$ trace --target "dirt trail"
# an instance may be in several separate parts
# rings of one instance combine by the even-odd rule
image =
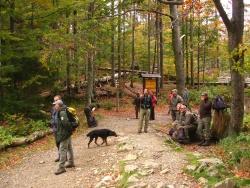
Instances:
[[[0,187],[7,188],[17,187],[22,188],[58,187],[72,188],[70,187],[88,188],[95,187],[102,178],[109,175],[113,177],[113,181],[119,176],[119,161],[123,160],[129,155],[133,155],[138,158],[127,162],[127,164],[135,165],[139,168],[148,165],[153,165],[147,169],[149,174],[140,177],[138,183],[143,183],[147,185],[146,187],[157,187],[157,184],[162,183],[170,185],[173,187],[194,187],[195,184],[193,180],[183,174],[182,170],[186,163],[185,155],[174,151],[168,146],[164,145],[164,136],[156,132],[151,126],[148,133],[144,133],[139,135],[136,133],[138,120],[124,117],[116,117],[110,116],[100,121],[99,129],[101,127],[109,128],[116,131],[120,136],[116,138],[108,138],[109,146],[96,147],[92,142],[91,149],[87,149],[88,139],[84,136],[80,136],[73,139],[73,146],[75,157],[76,168],[67,170],[67,173],[57,176],[54,175],[54,171],[57,169],[57,165],[54,161],[56,154],[56,148],[46,151],[38,152],[24,158],[21,164],[16,165],[12,169],[0,171]],[[166,114],[158,114],[155,121],[150,124],[166,124],[169,120]],[[129,151],[119,152],[119,146],[126,142],[135,149]],[[116,183],[111,183],[108,187],[118,187]],[[159,173],[163,170],[166,172]]]

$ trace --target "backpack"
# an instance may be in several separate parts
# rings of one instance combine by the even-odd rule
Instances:
[[[76,109],[72,107],[67,107],[66,111],[69,121],[72,125],[74,131],[80,124],[79,119],[76,113]]]
[[[218,95],[214,100],[213,103],[212,107],[217,111],[223,110],[226,109],[227,106],[222,97]]]

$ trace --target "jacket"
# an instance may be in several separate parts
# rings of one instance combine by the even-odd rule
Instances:
[[[212,115],[211,112],[212,106],[212,102],[207,99],[203,100],[205,101],[201,101],[199,109],[199,114],[200,118],[204,118],[213,116]]]
[[[150,109],[152,105],[152,100],[150,96],[148,94],[147,96],[145,95],[141,97],[140,100],[140,105],[142,109]]]
[[[59,143],[67,139],[71,136],[73,131],[73,127],[69,121],[68,117],[67,116],[66,108],[63,107],[58,113],[57,120],[57,125],[56,138],[56,142]]]
[[[177,105],[178,103],[182,103],[183,101],[182,97],[179,95],[178,94],[175,98],[174,95],[171,99],[170,104],[170,110],[177,110]]]

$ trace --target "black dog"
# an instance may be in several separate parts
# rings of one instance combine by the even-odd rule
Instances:
[[[88,145],[88,149],[90,144],[93,140],[94,138],[95,140],[95,144],[99,146],[99,144],[97,142],[98,137],[101,137],[103,141],[101,144],[101,145],[105,143],[107,144],[105,145],[108,145],[107,141],[107,137],[112,136],[118,137],[116,136],[118,136],[115,132],[108,129],[98,129],[94,130],[88,133],[87,136],[87,137],[91,137],[90,138]]]

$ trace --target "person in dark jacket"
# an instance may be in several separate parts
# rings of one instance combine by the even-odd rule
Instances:
[[[197,134],[199,135],[202,140],[198,145],[203,146],[208,146],[211,144],[209,143],[210,137],[210,128],[212,113],[211,114],[212,106],[212,102],[209,100],[208,95],[207,93],[202,93],[201,98],[201,100],[199,108],[199,121],[197,130]]]
[[[87,122],[89,128],[96,127],[97,125],[97,120],[96,120],[93,112],[95,111],[96,107],[94,105],[90,104],[90,105],[84,108],[84,112],[86,116]]]
[[[151,98],[152,103],[150,111],[150,120],[155,120],[155,107],[157,103],[157,98],[152,91],[149,91],[149,94]]]
[[[55,142],[56,140],[56,136],[57,126],[56,121],[58,114],[59,113],[55,110],[55,106],[53,106],[51,110],[51,119],[50,124],[53,131],[53,133],[55,137]],[[59,100],[63,100],[62,99],[60,95],[55,95],[54,97],[54,101],[52,102],[55,102]],[[59,153],[59,145],[56,141],[56,145],[58,150],[58,156],[55,160],[55,162],[58,162],[60,158]],[[66,108],[66,105],[64,105],[64,108]]]
[[[149,118],[150,114],[150,110],[152,103],[150,95],[149,96],[148,91],[146,88],[144,91],[144,95],[141,95],[140,98],[140,115],[139,124],[138,133],[141,133],[142,132],[143,124],[143,120],[145,120],[144,131],[146,133],[147,133]]]
[[[59,167],[55,174],[58,175],[63,173],[66,172],[65,168],[71,168],[75,166],[74,163],[73,150],[71,141],[71,137],[73,130],[73,128],[67,116],[66,108],[65,107],[62,101],[63,100],[58,100],[53,103],[56,106],[54,107],[57,113],[56,123],[57,127],[56,136],[56,143],[59,144],[59,154],[60,158],[59,163]],[[68,162],[65,166],[66,159],[67,161],[67,152],[68,154]]]
[[[138,119],[138,115],[140,111],[140,95],[141,94],[137,93],[135,98],[134,99],[133,104],[135,107],[135,111],[136,119]]]

